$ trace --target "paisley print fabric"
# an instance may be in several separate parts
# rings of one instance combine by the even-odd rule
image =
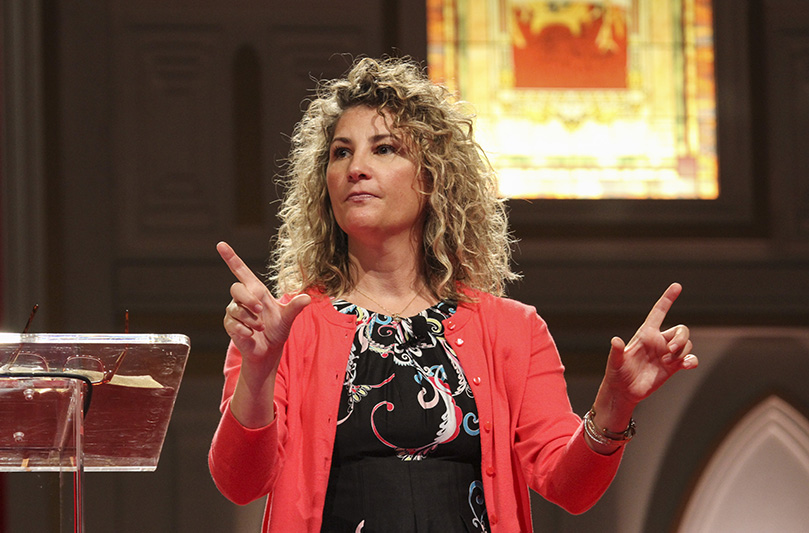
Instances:
[[[458,358],[444,337],[442,321],[456,311],[453,302],[441,302],[417,315],[397,321],[342,300],[336,300],[332,303],[339,312],[356,315],[357,327],[346,370],[323,520],[322,531],[355,533],[436,531],[447,532],[489,531],[482,486],[478,419],[474,398]]]

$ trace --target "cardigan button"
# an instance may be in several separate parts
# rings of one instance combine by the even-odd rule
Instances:
[[[477,376],[472,379],[472,383],[475,385],[479,385],[482,383],[482,379],[478,376]]]
[[[492,428],[492,422],[488,420],[484,422],[483,428],[486,433],[491,432]]]
[[[494,467],[490,465],[486,469],[486,474],[491,477],[494,477],[496,472],[495,471]]]
[[[498,518],[496,514],[490,514],[489,517],[489,521],[490,525],[496,525],[498,521]]]
[[[462,338],[458,338],[456,341],[456,343],[458,346],[462,346],[464,344],[464,340]]]

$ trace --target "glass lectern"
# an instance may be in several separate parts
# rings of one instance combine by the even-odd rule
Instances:
[[[73,531],[83,532],[83,472],[88,471],[152,471],[156,469],[190,348],[189,338],[183,335],[141,334],[108,335],[100,334],[0,334],[0,471],[52,471],[73,473]]]

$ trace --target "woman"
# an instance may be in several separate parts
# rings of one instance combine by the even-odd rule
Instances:
[[[225,242],[216,248],[237,278],[223,324],[232,341],[226,359],[222,417],[211,447],[208,464],[219,489],[234,502],[245,503],[269,494],[264,531],[531,531],[529,487],[574,513],[584,512],[603,494],[616,472],[625,443],[634,435],[633,408],[678,370],[697,366],[686,326],[659,330],[681,287],[670,285],[628,345],[613,338],[605,376],[590,412],[582,419],[571,411],[559,356],[545,325],[534,309],[503,297],[504,283],[517,277],[510,269],[510,244],[502,202],[497,199],[495,177],[472,137],[471,120],[443,89],[429,82],[419,67],[407,61],[361,59],[344,78],[322,84],[294,133],[288,171],[289,188],[281,212],[282,223],[275,249],[272,279],[280,296],[277,300]]]

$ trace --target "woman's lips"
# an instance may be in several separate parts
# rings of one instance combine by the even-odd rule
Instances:
[[[366,192],[355,192],[348,195],[347,200],[350,201],[363,201],[369,199],[376,198],[376,196],[370,193]]]

